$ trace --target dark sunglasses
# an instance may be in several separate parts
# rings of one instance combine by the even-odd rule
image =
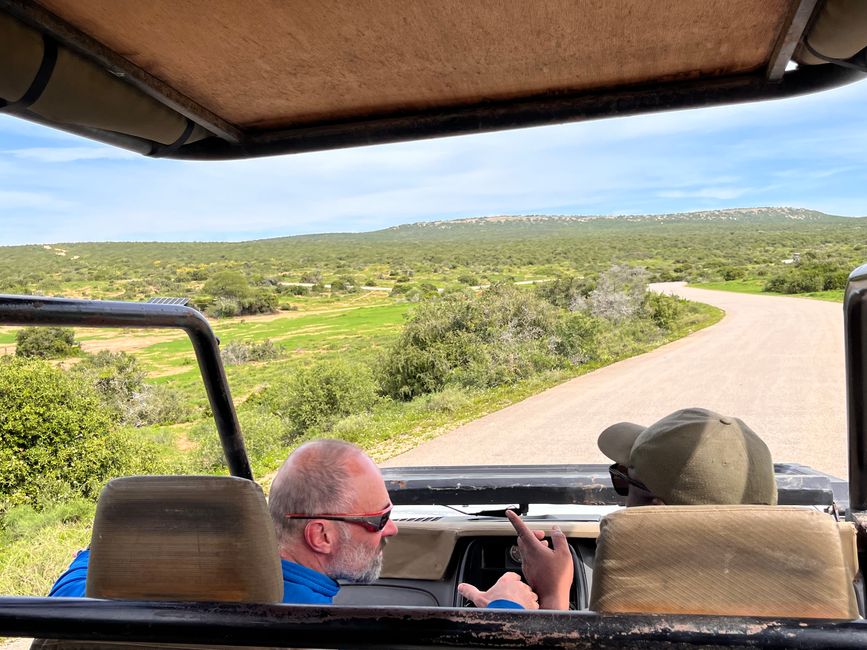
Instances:
[[[650,493],[650,491],[643,483],[628,476],[627,469],[622,465],[616,463],[608,467],[613,487],[616,493],[621,496],[627,496],[629,491],[629,486],[631,485]]]
[[[291,519],[319,519],[341,521],[360,525],[370,532],[379,532],[384,529],[388,522],[393,508],[391,506],[386,509],[377,513],[359,514],[331,514],[311,515],[290,513],[286,513],[284,516]]]

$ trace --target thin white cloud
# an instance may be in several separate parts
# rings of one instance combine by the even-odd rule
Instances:
[[[64,210],[71,207],[73,203],[69,201],[57,198],[47,193],[40,193],[28,191],[16,191],[0,190],[0,207],[7,210],[12,209],[42,209],[54,211],[59,210]]]
[[[106,160],[140,159],[139,155],[126,150],[105,146],[99,147],[34,147],[22,149],[8,150],[1,153],[17,158],[45,163],[64,163],[87,160]]]
[[[685,190],[661,191],[656,193],[657,196],[663,198],[708,198],[726,200],[740,197],[749,192],[750,188],[722,187],[706,187],[701,189],[684,191]]]

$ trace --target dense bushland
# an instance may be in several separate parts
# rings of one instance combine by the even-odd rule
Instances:
[[[792,294],[807,293],[844,289],[851,268],[843,263],[839,262],[826,261],[820,262],[814,258],[802,263],[793,264],[766,281],[764,285],[764,291]]]
[[[757,208],[672,215],[605,217],[566,216],[483,219],[406,225],[370,233],[303,236],[234,243],[81,243],[52,246],[4,247],[0,260],[0,292],[143,300],[156,296],[186,296],[213,315],[241,315],[270,310],[290,299],[293,291],[313,297],[329,296],[328,284],[335,293],[351,292],[361,284],[392,287],[399,283],[411,301],[423,299],[422,283],[445,289],[451,285],[485,285],[510,279],[550,278],[559,275],[591,279],[614,262],[646,267],[652,281],[683,280],[694,282],[766,278],[790,273],[783,262],[798,254],[806,261],[812,255],[847,272],[867,260],[867,219],[835,217],[808,210],[789,208]],[[314,285],[313,290],[280,284],[300,281]]]
[[[451,384],[471,388],[487,388],[521,380],[540,372],[566,368],[590,362],[608,361],[628,351],[633,344],[641,345],[657,340],[675,324],[682,311],[682,301],[672,297],[646,293],[647,274],[643,269],[616,265],[601,275],[596,286],[570,279],[560,280],[552,286],[543,286],[534,293],[510,284],[498,284],[480,293],[456,292],[422,303],[416,308],[399,337],[379,363],[377,373],[382,392],[393,399],[405,400],[440,390]]]

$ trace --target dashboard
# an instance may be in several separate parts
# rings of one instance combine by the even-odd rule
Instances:
[[[515,531],[505,518],[468,513],[457,513],[447,506],[395,506],[393,518],[399,529],[398,534],[387,541],[381,578],[372,585],[344,584],[334,602],[338,605],[377,606],[464,607],[473,605],[457,594],[457,585],[462,582],[473,584],[481,590],[487,590],[506,572],[511,571],[523,576]],[[572,553],[575,572],[571,602],[571,609],[587,610],[600,517],[614,508],[552,505],[532,505],[523,519],[531,529],[550,532],[553,525],[559,526],[566,536]]]

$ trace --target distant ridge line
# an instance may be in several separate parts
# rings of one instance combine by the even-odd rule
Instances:
[[[444,220],[421,221],[393,226],[384,229],[378,232],[392,231],[409,228],[447,227],[457,225],[501,223],[566,222],[580,223],[606,220],[621,222],[650,221],[741,221],[765,217],[777,217],[801,222],[848,218],[803,208],[763,206],[748,208],[731,208],[671,213],[608,215],[532,214],[522,215],[495,215]]]

